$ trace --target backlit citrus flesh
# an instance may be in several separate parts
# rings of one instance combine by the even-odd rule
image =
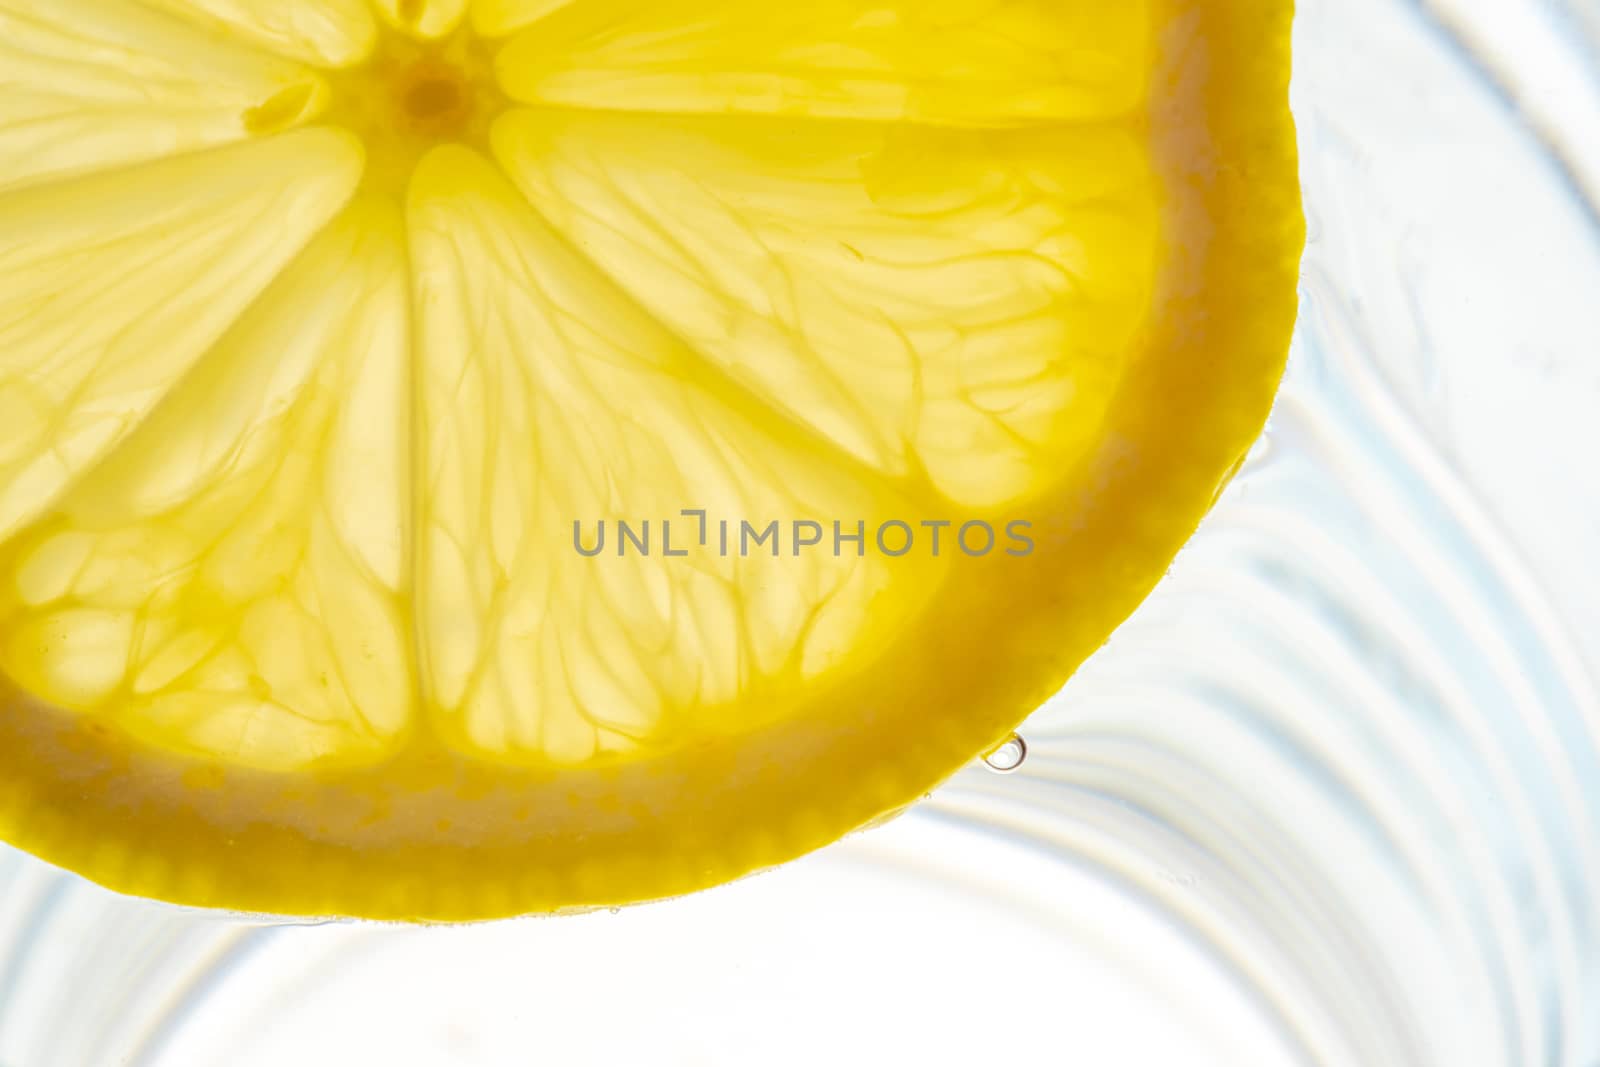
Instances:
[[[255,912],[451,920],[608,905],[681,894],[787,860],[906,805],[999,740],[1069,676],[1153,586],[1261,428],[1286,356],[1303,233],[1287,97],[1290,3],[1267,0],[0,0],[0,838],[121,891]]]

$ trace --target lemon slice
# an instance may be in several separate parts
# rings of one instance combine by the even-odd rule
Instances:
[[[997,742],[1060,684],[1149,591],[1261,428],[1285,360],[1303,232],[1287,92],[1290,4],[1223,0],[812,0],[786,5],[724,0],[0,0],[0,578],[0,838],[126,893],[252,912],[453,920],[619,904],[689,892],[792,858],[903,807]]]

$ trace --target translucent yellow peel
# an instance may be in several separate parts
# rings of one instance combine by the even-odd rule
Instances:
[[[1287,106],[1289,4],[821,1],[777,9],[740,0],[394,1],[96,0],[93,38],[55,4],[0,0],[0,73],[74,109],[0,104],[0,800],[0,837],[126,892],[251,911],[456,920],[630,902],[686,892],[794,857],[904,805],[1007,735],[1145,596],[1261,426],[1286,354],[1302,228]],[[159,75],[159,91],[136,100],[125,90],[129,55]]]

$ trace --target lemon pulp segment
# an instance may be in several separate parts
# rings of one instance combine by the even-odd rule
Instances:
[[[1097,647],[1153,585],[1261,427],[1285,358],[1303,232],[1287,103],[1289,3],[1227,0],[816,0],[777,6],[743,0],[0,0],[0,495],[0,837],[120,890],[182,902],[263,912],[455,920],[629,902],[691,891],[794,857],[901,807],[1003,737]]]

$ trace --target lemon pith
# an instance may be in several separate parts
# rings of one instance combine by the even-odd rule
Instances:
[[[19,90],[0,104],[0,813],[0,837],[130,893],[253,911],[453,920],[619,903],[683,893],[797,856],[910,801],[1011,730],[1147,593],[1262,424],[1285,357],[1302,233],[1287,96],[1289,4],[819,1],[777,9],[745,0],[288,0],[86,0],[69,15],[50,0],[0,0],[0,73]],[[1026,532],[1027,552],[955,541],[965,525]],[[778,525],[781,548],[740,550],[740,524]],[[923,541],[899,555],[878,538],[901,526]],[[605,523],[613,540],[594,556],[576,550]]]

